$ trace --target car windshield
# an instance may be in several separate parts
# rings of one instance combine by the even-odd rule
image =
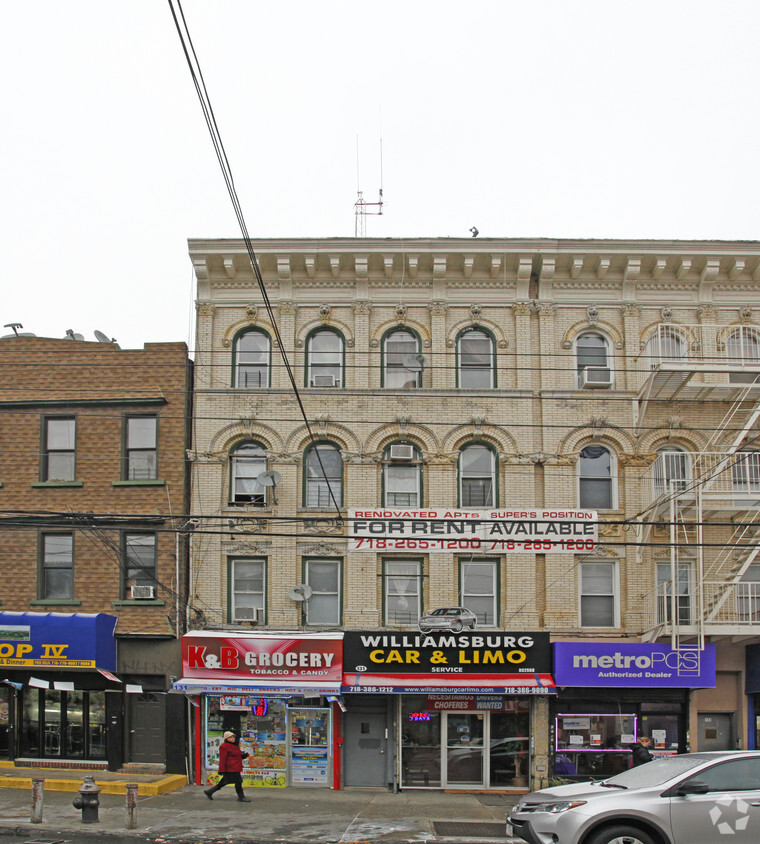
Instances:
[[[439,608],[432,612],[431,615],[435,616],[454,615],[458,614],[458,608]]]
[[[685,754],[665,758],[637,766],[609,778],[604,782],[630,789],[660,785],[671,779],[687,772],[706,761],[705,757],[692,754]]]

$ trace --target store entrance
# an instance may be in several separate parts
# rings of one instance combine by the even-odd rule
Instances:
[[[23,693],[21,725],[21,756],[29,758],[105,759],[105,692],[62,691],[50,689],[24,688]]]

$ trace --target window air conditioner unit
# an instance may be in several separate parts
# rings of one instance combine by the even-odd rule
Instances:
[[[395,444],[390,446],[389,453],[390,460],[397,460],[410,461],[414,459],[414,448],[412,445],[400,444]]]
[[[235,621],[240,621],[259,622],[259,608],[249,607],[238,607],[235,611]]]
[[[151,585],[137,585],[131,587],[131,599],[155,599],[155,587]]]
[[[334,387],[339,386],[339,382],[336,376],[332,375],[313,375],[311,381],[311,385],[314,387]]]
[[[610,387],[612,383],[611,376],[611,371],[608,367],[590,366],[585,366],[580,374],[580,384],[581,388],[605,388]]]

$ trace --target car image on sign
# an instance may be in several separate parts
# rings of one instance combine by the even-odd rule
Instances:
[[[643,764],[601,781],[575,783],[536,791],[521,798],[507,816],[507,837],[518,837],[532,844],[705,844],[725,841],[735,844],[756,844],[760,839],[760,751],[721,751],[677,755]]]
[[[440,630],[458,632],[465,628],[475,630],[477,623],[477,617],[472,611],[463,607],[445,607],[436,609],[422,616],[418,623],[419,630],[423,633]]]

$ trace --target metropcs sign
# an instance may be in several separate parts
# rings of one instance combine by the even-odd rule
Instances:
[[[596,549],[598,538],[597,513],[593,511],[566,509],[516,508],[501,510],[456,510],[449,508],[436,507],[417,510],[407,510],[399,508],[349,509],[349,551],[403,551],[493,553],[581,553]]]

